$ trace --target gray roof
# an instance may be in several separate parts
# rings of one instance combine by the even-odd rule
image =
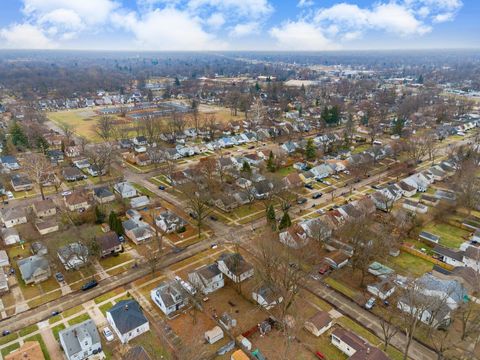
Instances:
[[[25,210],[26,209],[22,207],[18,207],[16,208],[8,208],[1,210],[1,215],[4,221],[6,221],[18,219],[26,216]]]
[[[101,343],[99,334],[95,324],[93,320],[89,319],[79,324],[74,325],[63,330],[58,333],[59,339],[63,340],[64,350],[68,357],[69,357],[82,351],[82,348],[80,344],[81,341],[86,338],[91,337],[93,346],[96,344],[101,348]]]
[[[22,278],[25,280],[31,279],[37,269],[46,270],[49,268],[49,264],[48,260],[44,257],[39,255],[33,255],[33,256],[19,260],[17,262]]]
[[[466,289],[461,285],[461,283],[455,280],[447,280],[438,278],[431,274],[427,273],[417,280],[417,284],[422,287],[422,290],[427,291],[437,291],[445,293],[456,302],[459,303],[463,301],[465,296],[467,293]]]
[[[116,327],[120,332],[122,334],[128,333],[129,331],[133,330],[146,323],[148,323],[147,319],[143,313],[137,301],[133,300],[122,300],[115,305],[107,311],[111,316],[114,322]]]
[[[163,282],[156,288],[154,290],[158,297],[160,297],[167,308],[168,307],[183,302],[188,296],[187,292],[181,285],[177,280],[173,280]]]
[[[95,188],[94,191],[95,196],[99,198],[104,198],[112,196],[113,194],[108,188],[104,187],[98,187],[100,188]]]

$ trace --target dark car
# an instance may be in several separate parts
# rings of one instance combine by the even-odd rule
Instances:
[[[2,336],[6,336],[10,334],[10,331],[8,330],[3,330],[2,332]]]
[[[316,193],[312,195],[312,198],[315,199],[321,198],[323,195],[322,193]]]
[[[312,190],[313,190],[313,185],[311,184],[305,184],[304,187],[309,189]]]
[[[209,216],[210,220],[215,221],[219,220],[218,219],[216,216],[212,215]]]
[[[160,190],[165,190],[165,186],[161,185],[159,185],[158,188]]]
[[[60,314],[60,311],[54,310],[56,311],[52,311],[51,314],[52,317]]]
[[[125,242],[125,239],[123,235],[120,235],[118,238],[121,243]]]
[[[55,275],[55,277],[58,282],[62,282],[64,281],[64,277],[62,273],[58,272]]]
[[[82,286],[82,291],[86,291],[95,287],[99,284],[98,283],[96,280],[92,280],[90,281],[89,281]]]
[[[305,198],[300,198],[297,200],[297,204],[303,204],[307,202],[307,199]]]

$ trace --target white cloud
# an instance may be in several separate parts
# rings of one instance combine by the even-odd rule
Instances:
[[[25,23],[23,24],[15,24],[6,28],[0,29],[0,38],[4,44],[4,47],[8,48],[23,49],[51,49],[58,46],[48,38],[42,31],[42,30],[35,26],[30,24]]]
[[[239,24],[235,25],[231,30],[229,34],[230,36],[235,37],[240,37],[244,36],[249,35],[258,31],[259,30],[259,26],[258,22],[248,22],[250,23]]]
[[[193,11],[200,10],[203,8],[214,8],[224,13],[235,12],[231,15],[243,17],[248,17],[254,19],[258,19],[270,15],[273,11],[273,7],[268,0],[189,0],[188,7]]]
[[[218,12],[214,12],[207,20],[206,23],[207,25],[212,27],[213,28],[219,28],[225,24],[225,18],[223,14]]]
[[[300,7],[309,7],[314,5],[314,1],[312,0],[299,0],[297,6]]]
[[[277,46],[279,49],[292,50],[329,50],[337,48],[330,40],[325,37],[321,28],[318,27],[311,23],[301,20],[298,21],[289,21],[282,24],[281,26],[272,28],[269,33],[277,42]]]
[[[113,19],[117,25],[133,33],[139,48],[147,50],[212,50],[221,49],[226,46],[213,36],[202,29],[200,18],[193,17],[187,12],[168,7],[163,9],[156,9],[147,13],[140,17],[133,13],[129,13],[125,15],[114,14]]]

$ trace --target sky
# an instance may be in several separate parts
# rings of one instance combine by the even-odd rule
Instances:
[[[239,0],[0,0],[0,49],[47,49],[184,51],[257,50],[301,51],[395,49],[480,48],[480,0]]]

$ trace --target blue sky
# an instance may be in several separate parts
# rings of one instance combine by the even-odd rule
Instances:
[[[55,49],[155,50],[313,50],[460,48],[480,48],[480,0],[227,0],[1,0],[0,19],[0,48]]]

